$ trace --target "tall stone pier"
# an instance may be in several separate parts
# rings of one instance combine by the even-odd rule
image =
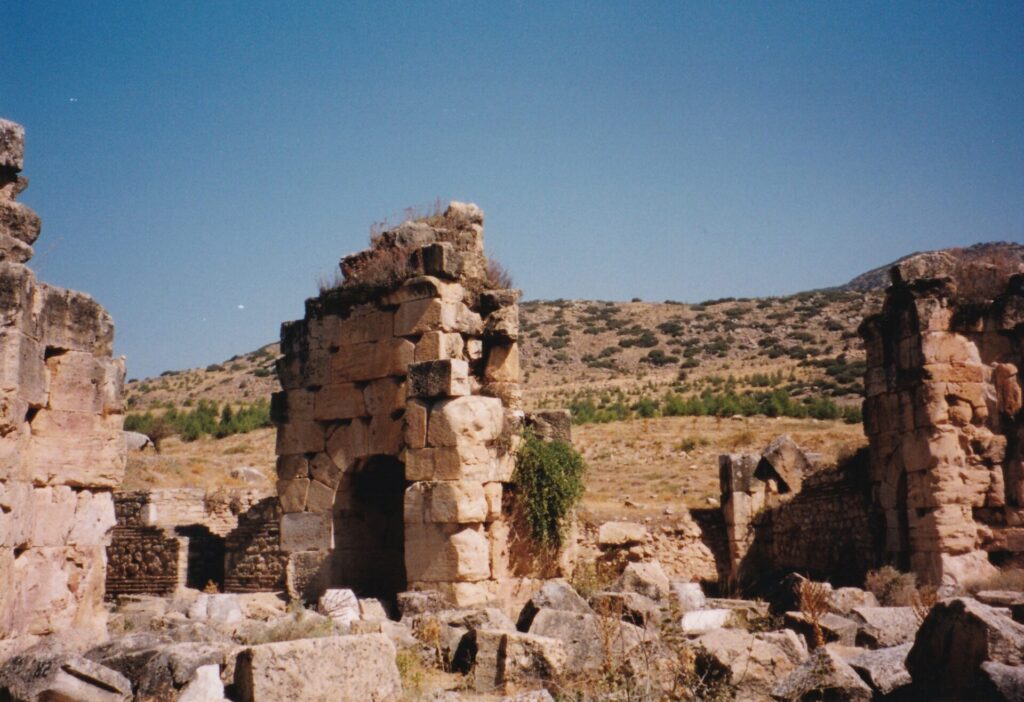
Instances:
[[[1020,372],[1024,350],[1024,275],[1013,273],[996,261],[965,266],[939,254],[927,274],[895,267],[882,312],[866,320],[860,328],[867,350],[865,430],[869,438],[874,500],[885,519],[885,560],[913,570],[925,582],[959,583],[986,576],[998,565],[1021,564],[1024,557],[1024,421]]]
[[[283,390],[273,398],[272,413],[276,423],[282,547],[289,554],[288,579],[294,594],[314,595],[325,587],[351,587],[359,593],[387,599],[406,589],[437,589],[460,605],[503,599],[515,581],[509,572],[508,527],[502,508],[503,491],[514,470],[512,454],[523,416],[520,407],[517,290],[493,289],[483,248],[483,215],[477,206],[453,203],[443,215],[403,224],[378,236],[370,249],[341,260],[344,282],[307,302],[305,320],[283,324],[278,372]]]
[[[28,184],[22,176],[24,129],[19,125],[0,119],[0,640],[49,634],[67,630],[88,638],[106,634],[106,616],[103,601],[108,533],[115,523],[112,492],[122,481],[125,459],[122,406],[124,361],[111,358],[114,328],[108,313],[88,295],[39,283],[27,265],[41,227],[40,217],[16,199]]]

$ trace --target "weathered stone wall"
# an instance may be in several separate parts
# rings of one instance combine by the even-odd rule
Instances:
[[[866,319],[860,330],[867,349],[864,416],[870,447],[875,500],[883,512],[886,526],[884,556],[887,561],[910,568],[927,582],[959,583],[991,573],[994,563],[1007,563],[1024,555],[1024,417],[1021,412],[1021,368],[1024,345],[1024,275],[1013,275],[997,262],[962,271],[950,262],[932,270],[911,272],[895,268],[882,313]]]
[[[821,467],[816,456],[802,452],[788,437],[780,437],[762,454],[729,454],[720,457],[720,478],[722,490],[722,508],[729,545],[729,576],[736,581],[748,583],[765,574],[778,571],[797,571],[830,578],[837,583],[861,584],[866,571],[876,565],[877,536],[864,462],[858,456],[839,466]]]
[[[512,445],[521,424],[518,347],[518,290],[487,290],[482,214],[476,206],[454,203],[442,217],[407,223],[383,234],[371,249],[342,260],[345,283],[308,301],[305,320],[283,324],[278,369],[283,391],[274,397],[272,412],[278,427],[277,442],[282,548],[292,554],[290,571],[296,579],[314,575],[324,583],[385,597],[410,587],[440,589],[461,605],[494,599],[508,579],[507,528],[501,513],[503,485],[513,474]]]
[[[115,521],[111,492],[122,480],[125,458],[122,397],[124,362],[111,357],[114,327],[108,314],[89,296],[39,283],[26,265],[41,228],[39,216],[15,199],[28,184],[22,176],[24,130],[19,125],[0,119],[0,638],[44,634],[72,628],[84,635],[105,633],[106,613],[102,605],[108,533]]]
[[[114,494],[117,521],[108,550],[107,597],[111,599],[123,594],[168,594],[181,587],[203,588],[210,582],[227,592],[275,591],[283,589],[285,558],[279,547],[280,510],[277,498],[253,489],[224,489],[209,493],[197,487],[149,490]]]

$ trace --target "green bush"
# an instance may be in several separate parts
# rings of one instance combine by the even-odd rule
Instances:
[[[558,441],[544,442],[527,431],[516,455],[516,465],[512,480],[518,506],[534,542],[542,546],[561,546],[569,515],[584,493],[584,476],[587,467],[582,456],[567,443]]]

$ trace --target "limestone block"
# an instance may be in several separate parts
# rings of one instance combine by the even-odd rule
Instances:
[[[956,363],[958,364],[930,363],[922,366],[926,380],[948,383],[984,383],[984,366],[978,364]]]
[[[133,699],[131,681],[116,671],[83,657],[64,651],[61,646],[42,644],[21,652],[7,659],[0,668],[0,687],[4,692],[5,700],[43,700],[67,702],[127,702]],[[191,700],[191,702],[206,702],[203,700]]]
[[[49,378],[49,396],[48,405],[51,409],[99,414],[103,409],[105,396],[101,389],[107,376],[104,359],[87,353],[71,351],[51,356],[45,363]],[[117,394],[115,389],[111,394]]]
[[[349,423],[340,425],[335,428],[327,439],[326,448],[327,455],[343,473],[351,469],[356,461],[368,455],[369,439],[369,430],[368,423],[361,419],[354,419]]]
[[[422,523],[426,521],[426,510],[429,503],[429,494],[433,483],[421,481],[412,484],[405,490],[403,498],[403,519],[405,524],[416,523]]]
[[[472,310],[463,303],[459,303],[458,307],[456,329],[463,334],[471,336],[478,336],[484,332],[484,324],[480,315]]]
[[[500,399],[479,396],[465,396],[438,402],[431,408],[427,438],[429,446],[438,447],[479,444],[494,441],[501,435],[504,416]]]
[[[314,417],[315,393],[304,389],[296,389],[273,393],[271,397],[271,417],[276,424],[310,422]]]
[[[5,119],[0,119],[0,167],[9,168],[15,171],[21,171],[23,167],[24,145],[24,126]]]
[[[509,524],[502,520],[497,520],[490,523],[487,528],[487,533],[490,551],[491,569],[491,578],[500,581],[506,580],[512,575],[510,565],[510,540],[511,536]]]
[[[461,261],[450,242],[435,243],[424,246],[414,253],[425,275],[449,279],[455,279],[458,275]]]
[[[522,388],[518,382],[487,382],[480,390],[480,394],[500,399],[507,408],[521,410],[523,406],[523,401]]]
[[[483,485],[474,481],[444,481],[431,483],[429,521],[444,523],[477,523],[485,521],[487,514],[487,502]]]
[[[502,511],[502,500],[503,488],[501,482],[488,482],[483,485],[484,495],[487,505],[487,512],[485,520],[489,522],[500,518]]]
[[[308,453],[317,453],[323,451],[325,446],[324,429],[322,425],[310,419],[306,421],[292,421],[279,425],[276,440],[276,454],[281,455]]]
[[[310,481],[306,502],[306,508],[312,512],[326,512],[332,509],[335,499],[335,489],[317,480]]]
[[[113,337],[113,323],[108,313],[87,294],[39,284],[39,293],[42,297],[41,304],[40,321],[43,346],[59,349],[86,352],[108,356],[112,353]]]
[[[285,514],[281,517],[280,534],[280,542],[281,550],[285,552],[329,550],[334,546],[333,529],[333,520],[330,513],[319,513],[298,512]]]
[[[432,331],[443,331],[450,332],[459,330],[459,306],[462,302],[449,302],[436,298],[429,298],[409,301],[401,304],[395,316],[394,331],[395,336],[414,336]]]
[[[363,390],[354,383],[333,383],[324,386],[314,394],[313,418],[322,421],[327,420],[350,419],[364,415],[366,411]]]
[[[388,702],[402,697],[402,686],[395,660],[395,646],[384,634],[362,634],[294,640],[253,646],[239,653],[235,675],[235,686],[240,702],[295,699],[305,702]],[[315,674],[311,674],[310,661],[315,661]]]
[[[993,367],[992,377],[996,390],[999,412],[1012,417],[1020,411],[1024,398],[1018,374],[1018,369],[1014,364],[1006,363],[995,363]]]
[[[436,277],[428,276],[419,276],[408,280],[398,289],[383,298],[383,303],[387,305],[400,305],[409,301],[436,298],[446,302],[459,302],[464,298],[465,290],[461,284],[442,281]]]
[[[571,412],[566,409],[552,409],[548,410],[540,410],[529,412],[525,417],[525,424],[538,438],[548,441],[560,441],[568,443],[572,442],[571,431],[572,421]]]
[[[414,362],[421,362],[434,360],[457,359],[462,359],[465,344],[462,334],[456,332],[426,331],[416,344],[414,355]]]
[[[21,241],[29,245],[33,244],[38,238],[41,230],[41,220],[37,213],[22,203],[6,200],[0,200],[0,233]]]
[[[409,396],[426,398],[463,396],[470,394],[469,369],[467,362],[459,360],[444,360],[418,363],[408,366]]]
[[[429,405],[423,401],[415,400],[409,400],[406,405],[406,410],[403,418],[404,426],[404,444],[411,449],[420,449],[426,447],[429,409]]]
[[[23,264],[29,261],[34,256],[34,251],[32,247],[20,240],[6,234],[0,233],[0,263],[8,263]]]
[[[485,336],[494,340],[512,342],[517,341],[519,334],[519,314],[518,305],[513,304],[496,310],[487,315],[484,330]]]
[[[981,359],[977,347],[967,338],[959,334],[948,332],[926,332],[921,334],[921,351],[926,362],[930,364],[981,364]]]
[[[21,399],[34,406],[42,406],[46,404],[47,381],[43,345],[17,330],[0,330],[0,392]]]
[[[406,401],[405,382],[402,378],[389,377],[372,381],[364,388],[364,394],[366,414],[372,415],[389,414],[404,410]]]
[[[643,525],[631,522],[613,521],[604,523],[599,527],[598,544],[603,547],[643,543],[648,539],[647,529]]]
[[[411,581],[442,582],[459,581],[472,582],[486,579],[490,576],[489,545],[485,534],[480,527],[459,528],[452,525],[407,523],[405,530],[405,556],[407,577]]]
[[[438,448],[410,449],[405,452],[406,480],[457,480],[464,479],[485,482],[497,479],[497,462],[494,450],[482,445],[459,446]]]
[[[494,345],[489,348],[485,370],[485,379],[490,382],[507,383],[518,383],[520,379],[520,364],[518,344],[514,343]]]
[[[282,455],[277,457],[277,475],[280,480],[289,480],[297,478],[304,478],[308,477],[310,468],[309,462],[304,454],[293,454],[291,455]]]
[[[404,431],[404,423],[401,418],[395,419],[387,414],[379,414],[373,416],[369,424],[368,455],[396,455],[401,451]]]
[[[316,600],[328,586],[330,575],[330,552],[325,550],[301,551],[292,553],[288,556],[285,568],[285,587],[289,598],[310,601]]]
[[[26,463],[33,467],[33,479],[38,484],[62,484],[80,487],[98,487],[117,488],[123,479],[126,456],[126,447],[122,432],[124,418],[120,415],[101,416],[81,413],[43,409],[38,411],[32,422],[32,438]]]
[[[331,489],[332,491],[337,489],[341,475],[341,471],[331,458],[325,453],[320,453],[315,456],[309,465],[309,474],[317,481]]]
[[[106,630],[106,611],[103,604],[105,569],[105,546],[75,547],[74,546],[31,548],[21,553],[14,561],[11,570],[14,589],[12,595],[13,610],[10,615],[10,627],[8,632],[0,631],[1,635],[31,634],[44,635],[74,628],[79,633],[99,635]]]
[[[802,484],[803,477],[810,469],[810,465],[804,453],[789,435],[784,435],[773,440],[763,454],[764,461],[771,466],[779,480],[780,491],[787,492],[799,492]],[[758,474],[755,470],[755,475],[762,480],[766,477]],[[913,420],[909,429],[913,431]]]
[[[283,511],[287,513],[304,511],[306,506],[310,482],[308,478],[298,478],[290,480],[279,480],[277,484],[278,497]]]
[[[334,342],[338,346],[348,345],[367,342],[387,340],[394,335],[395,315],[390,311],[383,311],[368,305],[355,309],[348,318],[341,320],[339,333]]]
[[[495,692],[504,690],[506,686],[535,686],[539,681],[559,679],[565,671],[566,663],[565,645],[559,639],[523,633],[478,628],[471,631],[469,635],[472,642],[470,646],[475,650],[473,685],[476,692]]]
[[[344,345],[332,356],[330,373],[333,382],[367,381],[392,375],[404,375],[408,367],[413,361],[415,346],[409,339],[389,338],[374,342],[368,342]]]

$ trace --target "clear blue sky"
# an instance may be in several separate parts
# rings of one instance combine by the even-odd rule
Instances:
[[[1024,241],[1024,2],[590,3],[35,2],[9,2],[0,27],[0,114],[27,126],[26,201],[45,222],[33,266],[46,281],[90,292],[110,310],[117,325],[117,352],[127,354],[130,377],[216,362],[276,339],[280,322],[302,316],[303,302],[343,254],[365,247],[370,223],[439,197],[476,201],[487,213],[487,248],[510,268],[528,298],[679,299],[780,294],[835,284],[912,251],[994,240]]]

